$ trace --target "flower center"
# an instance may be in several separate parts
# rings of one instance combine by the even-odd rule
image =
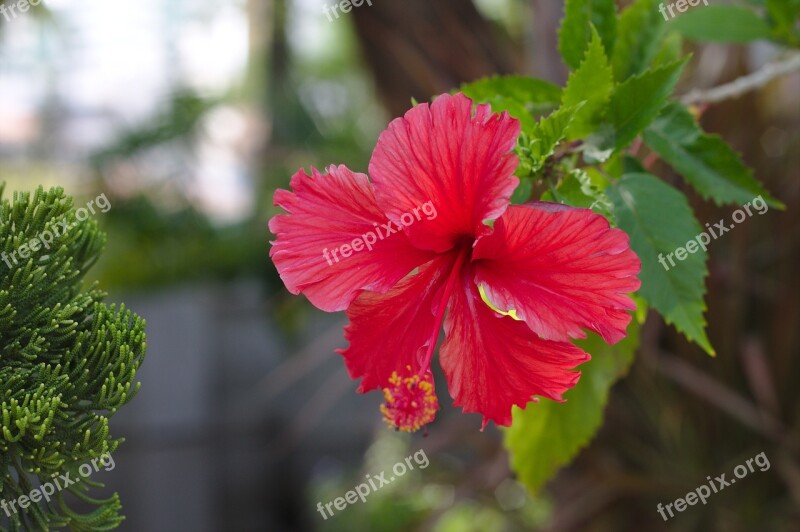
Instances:
[[[422,378],[417,374],[413,374],[410,364],[406,369],[410,376],[401,378],[395,371],[390,379],[390,387],[384,388],[383,390],[386,401],[380,408],[386,423],[399,431],[413,432],[433,421],[439,405],[434,390],[432,373],[428,371]]]

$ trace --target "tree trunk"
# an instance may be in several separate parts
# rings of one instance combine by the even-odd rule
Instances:
[[[464,82],[495,73],[506,74],[520,71],[519,60],[510,41],[478,12],[471,0],[405,0],[401,2],[373,0],[373,6],[364,5],[352,11],[363,54],[374,77],[378,91],[387,107],[394,116],[400,115],[409,108],[411,97],[424,101],[436,94],[449,91]]]

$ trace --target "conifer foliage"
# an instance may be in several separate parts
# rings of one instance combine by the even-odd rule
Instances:
[[[8,256],[47,231],[59,235],[47,250],[43,246],[23,260],[17,252],[16,261],[0,261],[0,502],[18,499],[40,485],[69,472],[76,483],[53,495],[50,501],[42,500],[16,512],[0,512],[0,531],[66,528],[73,530],[106,530],[116,528],[124,518],[119,514],[121,506],[117,493],[105,500],[89,497],[90,490],[103,485],[77,474],[78,467],[117,449],[122,440],[110,437],[109,418],[138,392],[135,374],[145,358],[145,321],[124,307],[103,304],[106,294],[93,285],[84,288],[84,275],[96,261],[106,241],[94,219],[78,220],[72,199],[59,187],[45,192],[41,187],[34,193],[14,193],[12,201],[3,198],[4,185],[0,184],[0,251]],[[78,497],[96,509],[83,515],[69,507]]]

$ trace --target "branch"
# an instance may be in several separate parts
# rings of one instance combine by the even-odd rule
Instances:
[[[695,89],[681,97],[683,104],[716,103],[728,99],[738,97],[748,92],[762,87],[772,80],[796,70],[800,70],[800,54],[794,54],[783,60],[765,65],[762,69],[739,78],[729,83],[705,90]]]
[[[751,429],[776,442],[781,442],[785,434],[785,429],[781,422],[770,414],[763,411],[747,399],[698,369],[675,356],[662,351],[656,358],[655,353],[642,350],[644,362],[675,382]]]

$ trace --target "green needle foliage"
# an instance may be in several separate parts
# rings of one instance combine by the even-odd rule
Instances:
[[[110,437],[109,418],[139,391],[134,377],[145,356],[145,321],[128,310],[103,304],[106,294],[94,286],[82,290],[84,275],[97,259],[106,240],[92,219],[78,221],[72,199],[57,187],[45,193],[41,187],[33,194],[15,193],[11,202],[2,198],[4,185],[0,184],[0,254],[0,273],[0,501],[11,501],[68,472],[76,483],[53,495],[50,501],[43,500],[8,516],[0,509],[0,531],[66,528],[73,530],[109,530],[117,527],[124,517],[119,514],[121,506],[117,493],[104,501],[89,497],[89,490],[102,485],[79,476],[78,467],[115,450],[123,440]],[[19,256],[20,247],[48,231],[55,236],[49,250],[39,246],[24,259]],[[79,514],[68,506],[65,496],[67,490],[96,509],[88,514]]]

